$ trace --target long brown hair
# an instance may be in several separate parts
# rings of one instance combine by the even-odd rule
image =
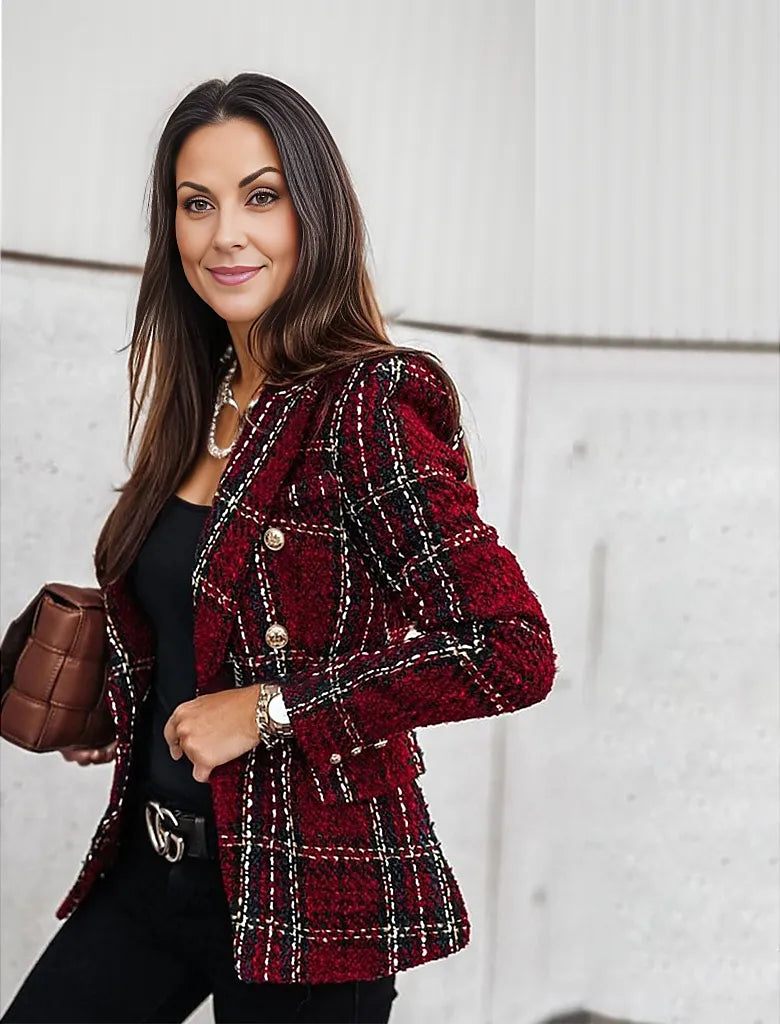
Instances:
[[[175,163],[181,147],[191,131],[239,117],[264,125],[275,141],[287,186],[300,223],[300,248],[296,270],[284,293],[252,323],[247,350],[269,384],[290,384],[398,347],[390,340],[366,266],[366,226],[349,173],[328,128],[314,108],[291,86],[262,74],[241,73],[228,82],[213,78],[193,88],[171,112],[156,148],[147,194],[149,244],[141,280],[128,356],[129,410],[125,460],[131,474],[123,486],[112,488],[120,495],[100,532],[93,557],[99,586],[119,577],[133,561],[156,516],[202,451],[215,401],[222,356],[231,340],[227,324],[192,288],[184,275],[175,235]],[[433,359],[450,398],[453,425],[461,421],[458,390],[434,352],[411,349]],[[463,437],[469,482],[474,486],[473,461]],[[140,441],[131,466],[131,445],[144,413]]]

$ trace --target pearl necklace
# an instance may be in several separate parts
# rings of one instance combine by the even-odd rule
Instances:
[[[243,413],[240,410],[232,390],[232,381],[238,366],[237,359],[234,355],[226,374],[219,387],[209,431],[207,446],[209,453],[215,458],[220,459],[230,455],[240,434],[247,414],[259,400],[259,395],[251,399]],[[236,434],[227,448],[218,447],[215,440],[216,424],[221,409],[228,404],[238,412],[238,425]]]

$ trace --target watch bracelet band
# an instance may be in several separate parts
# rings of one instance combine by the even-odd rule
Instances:
[[[280,726],[271,719],[268,710],[269,701],[280,689],[279,684],[271,684],[261,683],[259,689],[255,712],[255,720],[258,731],[259,739],[268,747],[274,746],[281,742],[288,736],[292,734],[292,729],[290,725]]]

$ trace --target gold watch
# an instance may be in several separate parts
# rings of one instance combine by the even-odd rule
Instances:
[[[279,742],[285,737],[292,735],[292,727],[283,704],[283,700],[279,683],[260,683],[256,708],[255,719],[260,739],[269,747]]]

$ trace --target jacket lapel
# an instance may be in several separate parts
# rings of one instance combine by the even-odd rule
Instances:
[[[246,426],[226,467],[198,543],[193,578],[195,660],[198,692],[215,688],[226,648],[240,603],[243,580],[253,564],[252,550],[261,536],[264,514],[303,446],[319,391],[316,377],[307,382],[278,389],[264,389],[259,400],[250,413],[252,423]]]

